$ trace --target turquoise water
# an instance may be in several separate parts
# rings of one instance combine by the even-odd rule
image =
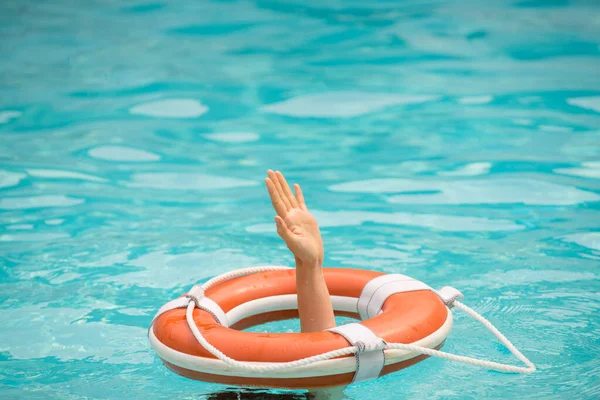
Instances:
[[[323,228],[327,265],[405,273],[437,287],[451,285],[463,290],[468,304],[494,322],[540,369],[532,375],[507,375],[435,359],[381,379],[347,388],[346,394],[355,399],[473,399],[478,398],[591,399],[600,397],[599,328],[600,186],[600,7],[593,1],[460,1],[181,1],[145,3],[137,1],[26,1],[6,1],[0,3],[0,392],[2,398],[51,399],[116,399],[207,398],[226,387],[185,380],[164,368],[150,348],[145,333],[154,312],[165,302],[187,290],[193,283],[236,268],[267,264],[289,264],[293,261],[275,232],[270,204],[261,180],[268,168],[278,168],[303,185],[307,201]],[[458,314],[446,351],[513,363],[509,353],[474,322]],[[294,320],[267,329],[298,329]]]

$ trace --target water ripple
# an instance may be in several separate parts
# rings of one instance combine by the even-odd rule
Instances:
[[[99,146],[91,149],[87,152],[91,157],[102,160],[117,161],[140,162],[151,162],[160,160],[161,156],[145,150],[113,145],[107,145],[105,146]]]
[[[260,182],[227,177],[218,176],[196,173],[167,173],[157,172],[155,173],[142,173],[134,174],[129,182],[123,182],[124,186],[144,188],[184,190],[196,190],[200,191],[207,190],[226,189],[230,188],[256,186]]]
[[[331,92],[300,96],[281,102],[262,107],[263,111],[270,113],[288,116],[304,118],[350,118],[375,112],[390,106],[417,104],[435,100],[439,97],[435,96],[427,95],[401,95],[381,93],[376,93],[350,91],[346,92]]]
[[[0,199],[0,209],[9,210],[28,209],[50,207],[67,207],[84,203],[85,199],[73,198],[62,195],[40,195],[42,196],[22,197],[7,197]]]
[[[5,124],[11,121],[11,120],[19,118],[22,114],[21,112],[17,111],[7,110],[9,111],[0,111],[0,124]]]
[[[477,105],[490,103],[493,99],[493,97],[484,95],[485,96],[469,96],[463,97],[458,99],[459,103],[467,105]]]
[[[77,172],[59,170],[47,169],[26,169],[27,173],[31,176],[36,177],[47,178],[51,178],[62,179],[60,178],[83,180],[98,182],[106,182],[106,179],[91,175]]]
[[[552,171],[555,173],[576,176],[587,178],[600,178],[600,162],[595,161],[593,162],[582,162],[580,168],[557,168]]]
[[[32,359],[48,357],[55,357],[62,361],[68,361],[89,359],[114,364],[143,364],[152,362],[152,358],[146,350],[145,328],[93,322],[85,323],[85,317],[92,309],[59,308],[45,307],[40,305],[2,309],[5,320],[5,329],[0,330],[0,352],[4,351],[9,353],[14,359]],[[23,314],[28,316],[27,320],[22,319]],[[15,323],[10,321],[20,321]]]
[[[544,270],[524,269],[522,270],[512,270],[507,272],[501,271],[493,271],[483,274],[472,280],[461,280],[457,285],[467,287],[486,287],[492,289],[497,288],[536,284],[547,282],[558,283],[564,283],[582,281],[594,281],[600,278],[600,276],[591,272],[583,272],[556,270]]]
[[[14,186],[18,185],[20,181],[24,179],[27,175],[22,173],[10,172],[11,171],[0,170],[0,188]]]
[[[249,132],[225,132],[221,133],[206,134],[205,137],[211,140],[220,142],[231,143],[243,143],[257,141],[260,137],[257,133]]]
[[[208,107],[196,100],[190,99],[170,99],[166,100],[162,100],[149,102],[135,106],[130,109],[130,114],[137,115],[149,116],[159,118],[197,118],[204,114],[208,111]]]
[[[567,99],[567,103],[571,105],[595,111],[600,113],[600,96],[591,96],[589,97],[585,97],[571,98]]]
[[[231,265],[248,266],[258,264],[258,260],[245,255],[241,250],[223,248],[213,252],[193,252],[181,254],[169,254],[159,251],[149,253],[128,261],[126,265],[143,269],[135,272],[128,272],[104,278],[100,281],[117,283],[125,287],[136,286],[154,288],[168,288],[195,284],[200,278],[214,276],[219,274],[223,265]],[[108,263],[104,260],[97,263]],[[112,258],[109,262],[115,262]]]
[[[524,226],[508,220],[498,220],[474,217],[428,214],[396,213],[370,212],[364,211],[343,211],[331,212],[316,210],[311,211],[319,222],[319,225],[323,227],[333,227],[358,226],[368,222],[387,225],[398,225],[415,226],[437,230],[451,232],[461,232],[508,231],[521,230],[525,228]],[[259,224],[245,228],[249,232],[273,232],[273,224]]]
[[[571,205],[594,201],[600,201],[600,195],[569,186],[537,180],[518,178],[501,178],[503,179],[480,180],[444,181],[399,179],[378,179],[348,182],[330,186],[329,189],[336,192],[363,193],[393,193],[412,192],[416,194],[407,194],[388,197],[388,201],[392,203],[409,204],[413,203],[422,204],[499,204],[522,203],[532,205]],[[424,194],[418,192],[435,192]]]
[[[487,174],[491,170],[492,164],[488,162],[478,162],[476,163],[471,163],[463,166],[457,169],[449,171],[441,171],[437,173],[437,175],[444,176],[475,176]]]
[[[583,233],[579,233],[575,234],[567,235],[562,238],[563,241],[575,243],[581,246],[587,247],[587,248],[600,251],[600,232],[587,232]]]
[[[4,234],[0,235],[0,242],[9,242],[30,241],[34,242],[43,241],[49,241],[58,239],[62,239],[70,237],[70,235],[65,233],[18,233],[13,234]]]

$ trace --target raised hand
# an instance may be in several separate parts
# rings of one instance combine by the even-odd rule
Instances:
[[[308,212],[300,186],[294,184],[295,196],[292,192],[284,177],[279,171],[275,172],[268,170],[268,176],[265,180],[272,204],[277,214],[275,221],[277,225],[277,231],[294,255],[296,260],[296,285],[298,300],[298,309],[302,332],[316,332],[336,326],[331,300],[321,267],[324,255],[323,245],[319,229],[315,218]]]
[[[295,196],[292,192],[282,173],[278,171],[269,170],[265,182],[274,208],[277,214],[274,218],[277,226],[277,231],[297,260],[306,265],[320,266],[323,261],[324,254],[323,245],[317,222],[307,209],[301,189],[298,183],[294,185]]]

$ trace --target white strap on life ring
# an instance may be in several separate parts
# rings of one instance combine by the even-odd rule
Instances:
[[[201,286],[195,285],[190,290],[186,296],[175,299],[162,306],[154,317],[150,326],[151,326],[158,317],[168,311],[178,308],[187,308],[190,302],[194,302],[197,308],[201,309],[211,314],[215,318],[216,322],[225,327],[229,327],[229,322],[226,314],[218,304],[211,299],[204,296],[204,291]]]
[[[384,340],[377,336],[372,330],[365,326],[358,323],[351,323],[328,329],[329,331],[337,333],[343,336],[352,346],[356,346],[358,350],[355,354],[357,366],[355,374],[352,383],[378,378],[385,364],[385,360],[384,349],[386,344]]]
[[[150,326],[151,328],[154,323],[158,317],[167,312],[179,308],[186,308],[190,301],[190,299],[186,297],[179,297],[168,302],[161,307],[155,315],[152,320]]]
[[[361,320],[371,319],[381,313],[383,305],[389,296],[396,293],[423,290],[433,290],[430,286],[422,282],[401,274],[386,274],[370,280],[365,286],[362,291],[357,304],[357,310]]]

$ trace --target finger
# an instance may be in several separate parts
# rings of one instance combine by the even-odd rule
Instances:
[[[289,201],[286,197],[280,182],[279,181],[276,174],[272,170],[268,170],[268,175],[272,182],[273,182],[281,200],[286,208],[287,212],[288,211],[292,209],[292,207]]]
[[[283,218],[287,215],[286,205],[282,202],[278,192],[273,182],[270,178],[266,178],[265,181],[267,188],[273,207],[278,215]]]
[[[294,189],[297,201],[299,207],[305,211],[308,211],[307,206],[306,206],[302,190],[299,184],[294,184]]]
[[[276,171],[276,175],[283,189],[285,196],[289,201],[292,208],[297,208],[298,204],[294,195],[293,195],[291,190],[285,178],[281,172],[280,171]]]
[[[277,227],[277,231],[278,233],[286,243],[290,240],[293,234],[292,233],[287,226],[284,220],[279,216],[275,216],[274,218]]]

